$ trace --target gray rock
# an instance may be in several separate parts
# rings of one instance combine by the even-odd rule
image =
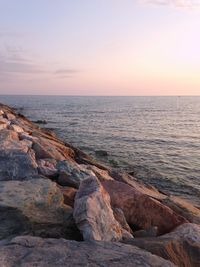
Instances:
[[[0,183],[0,210],[1,214],[0,219],[0,239],[6,238],[12,235],[28,233],[35,235],[47,237],[63,237],[70,238],[70,237],[77,238],[72,235],[79,233],[74,224],[71,207],[64,205],[63,200],[64,202],[63,195],[55,183],[47,179],[38,178],[26,181],[4,181]]]
[[[151,267],[175,267],[174,264],[157,256],[133,246],[127,245],[121,243],[101,242],[79,242],[60,239],[43,239],[38,237],[24,236],[20,236],[13,239],[5,244],[0,246],[0,266],[5,267],[34,267],[32,266],[41,267],[76,267],[80,266],[95,267],[142,267],[146,266]]]
[[[88,178],[89,177],[94,174],[92,171],[87,169],[84,165],[80,165],[75,162],[74,162],[71,160],[65,161],[67,160],[63,161],[58,162],[58,163],[56,167],[57,168],[59,172],[58,183],[63,186],[69,186],[77,188],[79,187],[81,181]]]
[[[58,170],[56,168],[56,161],[54,161],[51,159],[42,159],[37,161],[38,165],[38,167],[39,173],[47,177],[53,178],[57,176],[58,174]]]
[[[38,171],[37,170],[37,164],[35,160],[35,155],[33,151],[29,148],[28,144],[22,141],[21,142],[19,141],[17,133],[10,130],[1,130],[0,139],[0,181],[5,180],[21,180],[25,179],[30,176],[37,175]]]
[[[89,177],[91,178],[86,179],[81,182],[80,186],[75,198],[73,215],[76,223],[79,229],[83,235],[84,240],[114,241],[121,240],[123,237],[127,238],[127,236],[131,239],[131,234],[121,227],[114,217],[113,212],[110,205],[110,198],[108,194],[101,185],[97,178],[93,176]]]

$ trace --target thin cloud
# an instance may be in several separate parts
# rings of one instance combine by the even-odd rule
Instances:
[[[72,75],[77,73],[81,71],[74,69],[59,69],[55,71],[54,74],[57,75],[64,75],[64,76],[68,75]]]
[[[139,0],[139,3],[143,4],[152,5],[163,6],[167,6],[179,8],[186,9],[195,9],[200,8],[200,0]]]

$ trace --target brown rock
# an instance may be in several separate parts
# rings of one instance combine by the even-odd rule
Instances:
[[[109,194],[111,199],[111,203],[112,207],[117,207],[121,209],[124,213],[127,223],[131,225],[134,230],[134,226],[139,229],[147,229],[153,226],[158,226],[158,234],[161,234],[169,232],[179,225],[187,221],[186,219],[178,215],[172,210],[168,207],[165,206],[158,201],[146,195],[139,192],[132,187],[124,183],[119,182],[110,180],[102,181],[102,184],[106,190]]]
[[[168,234],[155,238],[143,238],[137,239],[137,238],[127,241],[127,240],[123,242],[137,246],[159,256],[172,262],[177,266],[186,267],[200,267],[200,226],[195,224],[187,223],[178,227],[172,232]]]
[[[72,187],[65,187],[59,186],[60,189],[64,197],[64,202],[65,204],[70,206],[73,207],[74,207],[74,203],[76,192],[77,194],[77,189],[76,189]]]
[[[81,182],[80,186],[75,198],[74,209],[73,215],[76,223],[83,236],[84,240],[114,241],[123,239],[123,231],[125,231],[119,224],[115,219],[110,204],[110,198],[107,192],[103,188],[97,178],[93,176],[89,177],[91,178],[86,179]],[[128,232],[128,233],[130,238],[131,236]]]
[[[142,267],[146,266],[151,267],[175,267],[174,264],[150,253],[133,246],[127,245],[121,243],[101,242],[79,242],[60,239],[43,239],[38,237],[24,236],[20,236],[9,241],[5,241],[5,245],[0,245],[0,266],[5,267],[17,266],[24,267],[30,267],[34,266],[41,267],[73,267],[83,266],[94,267],[102,266],[109,267]]]

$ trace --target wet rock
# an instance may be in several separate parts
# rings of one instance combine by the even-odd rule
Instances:
[[[107,192],[103,188],[97,178],[93,176],[81,181],[80,187],[77,193],[75,198],[73,215],[76,223],[83,236],[84,240],[114,241],[121,240],[123,237],[123,231],[126,235],[132,236],[126,230],[121,227],[114,217],[113,212],[110,205],[110,198]]]
[[[172,262],[177,266],[186,267],[196,267],[200,266],[200,226],[195,224],[187,223],[178,227],[172,232],[168,234],[155,238],[143,238],[137,239],[137,238],[127,241],[127,240],[123,242],[137,246]]]
[[[47,121],[45,120],[37,120],[32,122],[35,122],[33,123],[40,124],[47,124]]]
[[[108,152],[104,150],[96,150],[95,152],[96,156],[103,157],[107,157],[108,156]]]
[[[174,264],[150,253],[133,246],[127,245],[121,243],[101,242],[79,242],[60,239],[43,239],[38,237],[24,236],[20,236],[9,241],[4,245],[0,245],[0,266],[4,267],[19,266],[26,267],[30,266],[47,267],[53,267],[57,266],[61,267],[92,266],[90,267],[104,266],[115,267],[113,266],[122,267],[131,267],[135,266],[140,267],[146,266],[151,267],[175,267]]]
[[[26,181],[1,181],[0,186],[0,210],[1,214],[0,219],[0,239],[6,238],[12,235],[28,233],[35,235],[47,237],[64,237],[69,238],[73,233],[74,222],[73,220],[71,207],[64,205],[63,200],[63,196],[56,184],[47,179],[38,178]]]
[[[56,168],[56,162],[57,164],[56,160],[50,159],[42,159],[37,161],[38,167],[38,169],[39,173],[45,176],[50,178],[54,178],[57,177],[58,173],[58,170]]]
[[[116,207],[120,208],[123,212],[125,216],[126,220],[133,230],[136,228],[145,230],[153,226],[157,226],[159,235],[169,232],[179,225],[188,221],[184,218],[178,215],[172,210],[169,207],[165,206],[158,201],[146,195],[139,192],[132,187],[124,183],[119,182],[110,180],[102,181],[102,184],[106,190],[109,194],[111,199],[111,203],[112,207]]]
[[[58,183],[63,186],[72,186],[70,187],[78,188],[79,186],[81,181],[85,179],[94,174],[92,171],[87,169],[84,165],[80,165],[73,161],[65,161],[67,160],[58,162],[57,166],[55,167],[57,168],[59,172]]]

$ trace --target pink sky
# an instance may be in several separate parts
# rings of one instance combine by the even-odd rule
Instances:
[[[36,0],[28,2],[24,0],[14,1],[0,1],[0,8],[0,94],[24,94],[99,95],[200,95],[200,16],[199,7],[200,1],[144,1],[98,0],[52,1],[46,0],[42,1]]]

